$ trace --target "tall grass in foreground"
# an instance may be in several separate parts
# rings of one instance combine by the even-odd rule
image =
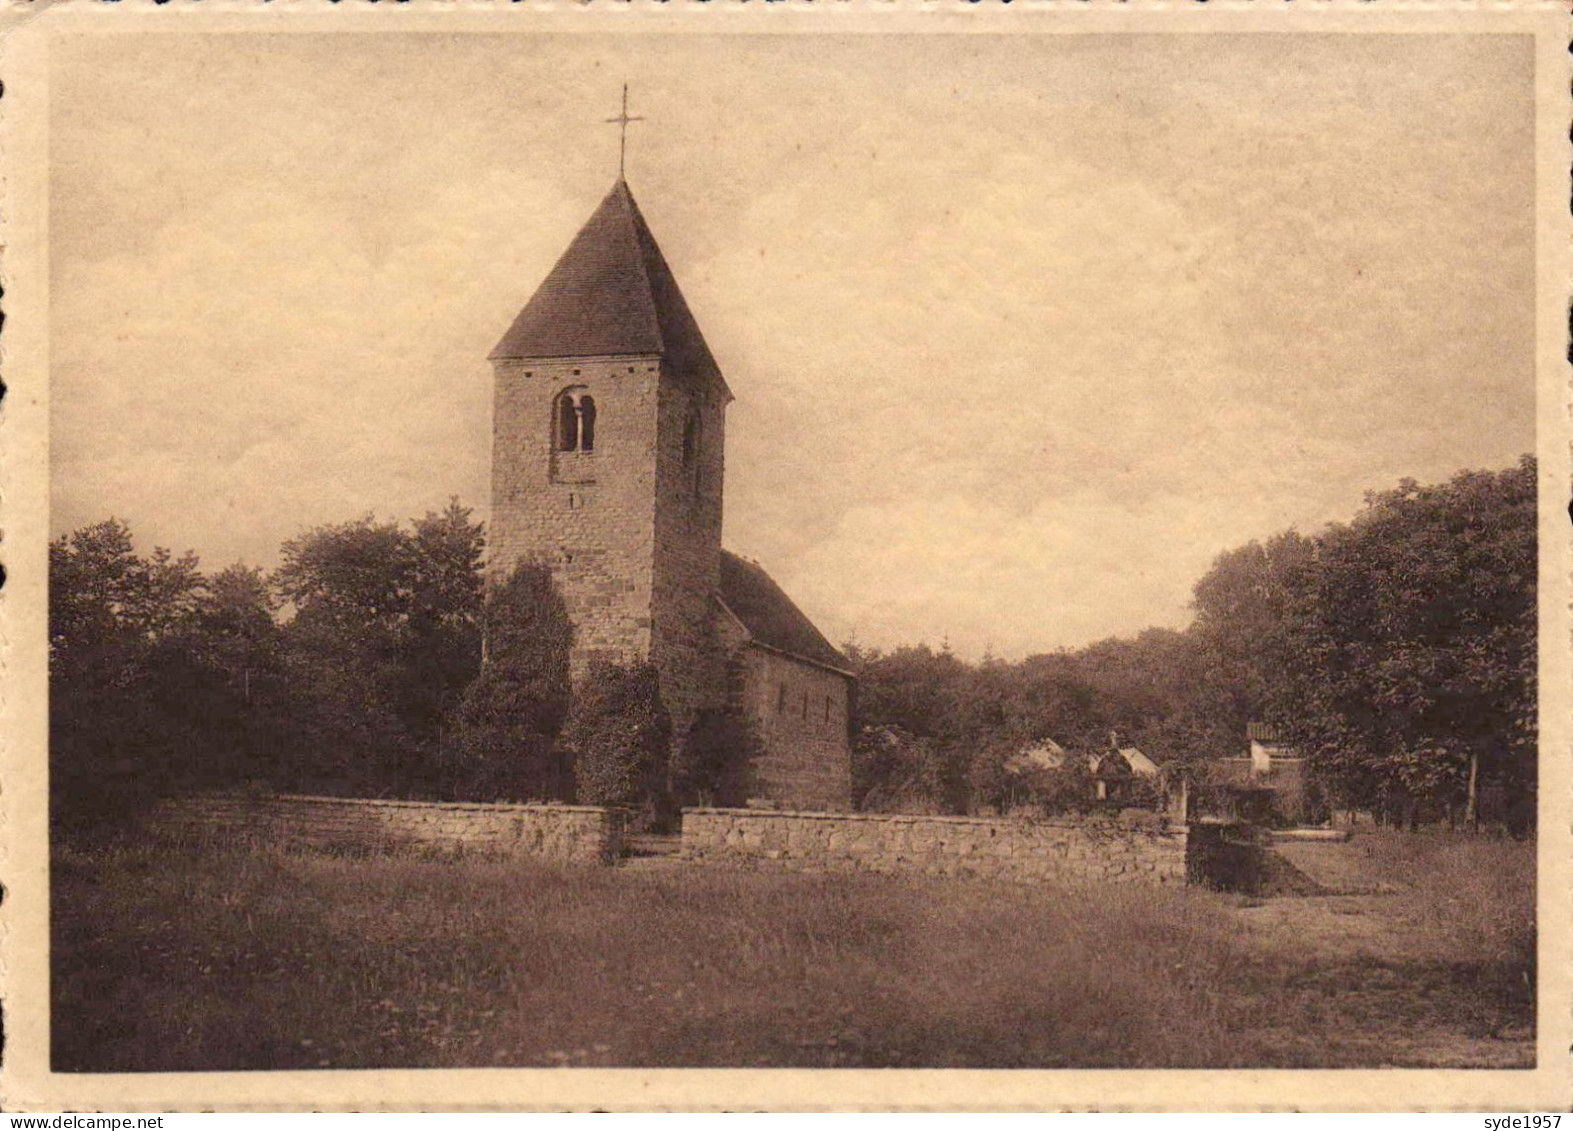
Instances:
[[[1077,890],[910,877],[788,875],[699,868],[568,870],[516,862],[337,857],[261,852],[176,853],[127,850],[58,854],[54,867],[55,1069],[117,1070],[529,1065],[1177,1066],[1342,1063],[1335,1029],[1274,1013],[1275,1002],[1305,1014],[1304,962],[1264,958],[1222,895],[1133,885]]]
[[[1536,932],[1535,843],[1499,838],[1453,834],[1436,827],[1411,833],[1390,829],[1372,830],[1356,837],[1349,850],[1364,857],[1364,866],[1386,882],[1408,886],[1414,893],[1413,906],[1430,929],[1448,938],[1458,954],[1489,962],[1518,963],[1533,972]]]

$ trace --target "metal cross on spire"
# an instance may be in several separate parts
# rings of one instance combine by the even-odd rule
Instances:
[[[643,121],[644,117],[628,115],[628,85],[625,81],[623,85],[622,98],[622,108],[619,116],[607,119],[606,124],[620,124],[619,171],[619,179],[624,179],[626,150],[626,138],[627,126],[630,122]]]

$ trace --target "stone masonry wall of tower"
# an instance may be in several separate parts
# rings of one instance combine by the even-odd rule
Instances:
[[[650,657],[655,546],[655,507],[660,375],[657,357],[541,361],[499,360],[494,367],[492,491],[493,504],[488,557],[492,579],[500,581],[519,560],[538,560],[550,566],[575,628],[572,662],[573,678],[581,678],[593,659],[633,663]],[[552,437],[553,405],[559,392],[582,385],[597,405],[595,446],[592,452],[554,452]]]
[[[725,705],[725,672],[715,625],[723,504],[725,399],[717,386],[692,380],[663,380],[659,394],[660,435],[656,463],[655,549],[652,609],[653,629],[651,656],[661,675],[663,697],[680,740],[698,710]]]

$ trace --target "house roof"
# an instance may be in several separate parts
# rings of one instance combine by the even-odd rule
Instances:
[[[813,624],[758,564],[723,550],[720,562],[720,598],[756,643],[844,673],[850,673],[850,663],[826,639]]]
[[[1137,747],[1121,747],[1118,752],[1123,756],[1133,772],[1140,776],[1150,776],[1159,773],[1159,766]]]
[[[1018,756],[1031,759],[1059,759],[1065,757],[1066,749],[1051,738],[1041,738],[1034,741],[1017,752]]]
[[[1045,738],[1036,741],[1013,754],[1006,761],[1006,768],[1012,772],[1020,773],[1030,768],[1047,769],[1060,769],[1072,755],[1054,740]],[[1082,755],[1089,770],[1094,773],[1113,768],[1114,763],[1105,764],[1110,755],[1117,753],[1123,760],[1126,767],[1137,776],[1151,776],[1159,773],[1159,767],[1138,748],[1124,747],[1114,751],[1110,750]]]
[[[670,269],[646,223],[625,180],[619,179],[567,248],[489,356],[493,359],[541,359],[602,356],[661,355],[684,375],[720,379],[720,373]]]
[[[1030,769],[1058,769],[1065,764],[1069,752],[1051,738],[1042,738],[1021,749],[1008,757],[1005,762],[1005,768],[1012,773],[1020,773]],[[1095,760],[1090,758],[1088,764],[1091,769]]]

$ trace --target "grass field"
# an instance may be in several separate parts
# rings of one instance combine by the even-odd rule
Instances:
[[[1307,870],[1340,870],[1391,890],[1380,894],[1256,900],[1202,891],[1147,888],[1057,889],[963,880],[755,873],[685,866],[576,870],[491,861],[134,849],[58,850],[53,867],[54,1068],[63,1071],[554,1065],[697,1066],[1527,1066],[1533,1062],[1528,962],[1532,949],[1533,845],[1376,831],[1343,846],[1297,849]]]

